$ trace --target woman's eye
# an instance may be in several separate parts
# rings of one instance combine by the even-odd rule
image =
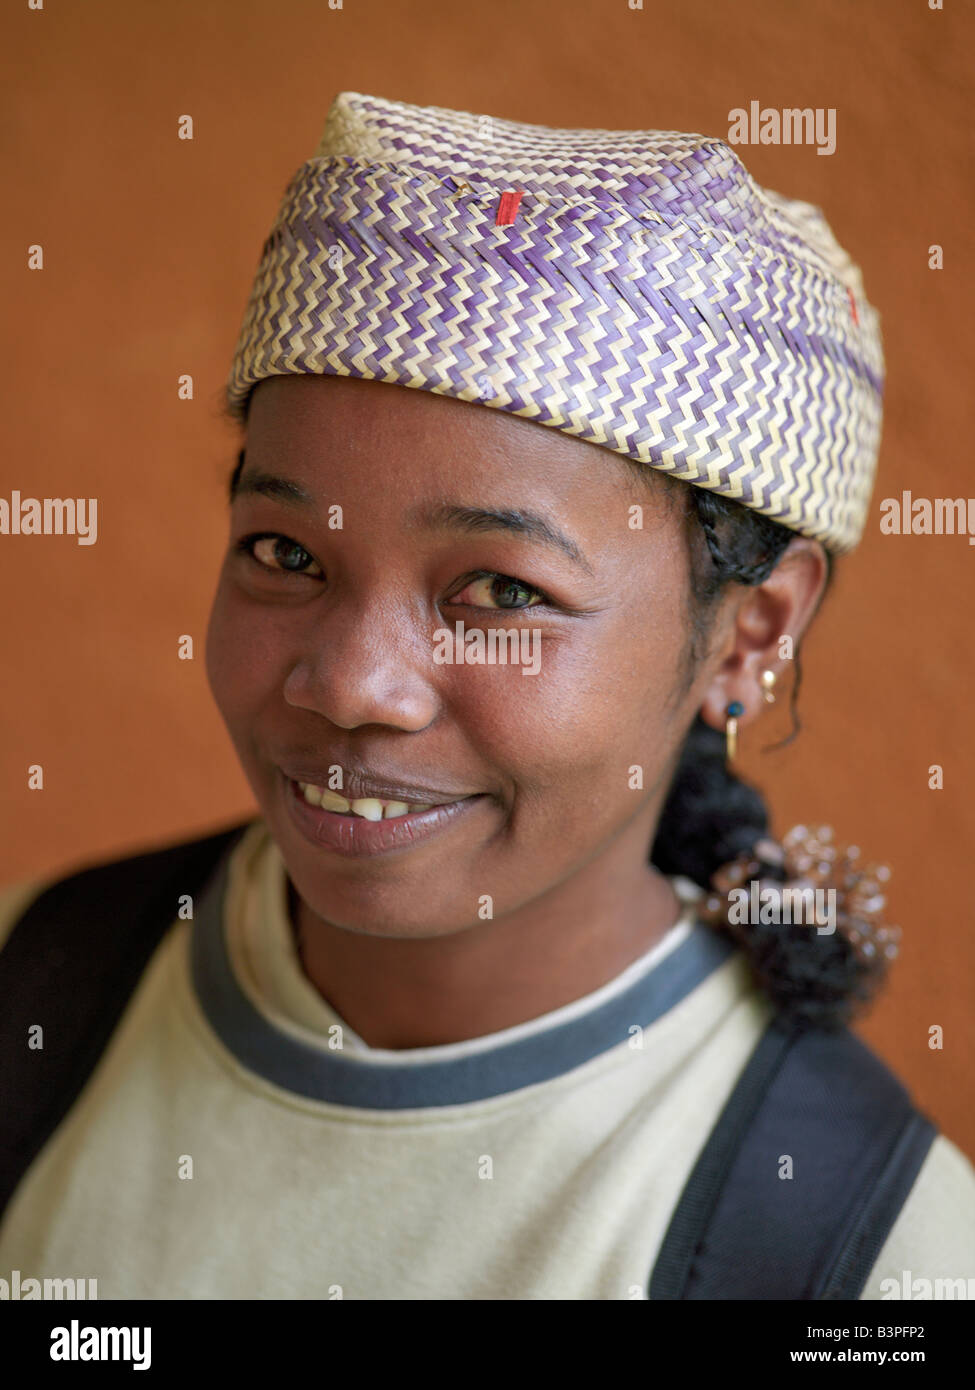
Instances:
[[[317,578],[322,576],[322,571],[308,551],[298,543],[285,536],[276,533],[245,537],[237,543],[237,549],[251,556],[265,568],[282,572],[299,574]],[[309,569],[309,565],[314,567],[314,573]]]
[[[485,574],[470,582],[452,601],[465,603],[475,607],[492,607],[516,611],[545,602],[545,596],[538,590],[516,579],[498,574]]]

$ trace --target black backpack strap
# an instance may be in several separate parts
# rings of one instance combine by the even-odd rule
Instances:
[[[0,1213],[40,1149],[64,1118],[98,1062],[144,970],[167,928],[177,919],[180,895],[198,893],[223,855],[238,841],[250,822],[242,823],[216,834],[86,868],[52,884],[34,900],[15,924],[0,953]],[[28,1047],[29,1029],[39,1023],[43,1028],[43,1048]]]
[[[662,1244],[648,1287],[651,1300],[857,1300],[938,1131],[916,1108],[901,1083],[873,1053],[849,1031],[795,1030],[780,1018],[772,1021],[755,1049],[691,1173]],[[788,1156],[793,1176],[778,1175]]]

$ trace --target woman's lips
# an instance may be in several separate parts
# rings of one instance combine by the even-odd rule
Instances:
[[[412,847],[446,830],[487,799],[484,795],[470,796],[423,811],[375,820],[366,819],[356,814],[345,814],[310,804],[296,781],[281,774],[285,787],[285,799],[290,815],[304,836],[317,846],[351,857],[363,857]]]

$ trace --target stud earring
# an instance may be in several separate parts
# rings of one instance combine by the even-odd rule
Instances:
[[[776,698],[774,688],[777,678],[774,672],[769,669],[762,672],[760,677],[763,690],[763,700],[769,704],[774,703]]]
[[[744,712],[744,705],[739,701],[733,701],[726,707],[726,739],[727,759],[729,763],[735,758],[737,749],[737,741],[738,719]]]

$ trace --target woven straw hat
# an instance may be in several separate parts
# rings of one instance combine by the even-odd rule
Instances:
[[[864,297],[860,271],[837,242],[819,208],[757,186],[732,148],[720,139],[676,132],[557,129],[345,92],[334,99],[317,152],[294,175],[262,252],[227,386],[231,411],[244,420],[250,391],[263,378],[288,373],[356,376],[431,391],[521,415],[733,499],[840,553],[857,544],[865,524],[879,447],[884,366],[878,315]]]

